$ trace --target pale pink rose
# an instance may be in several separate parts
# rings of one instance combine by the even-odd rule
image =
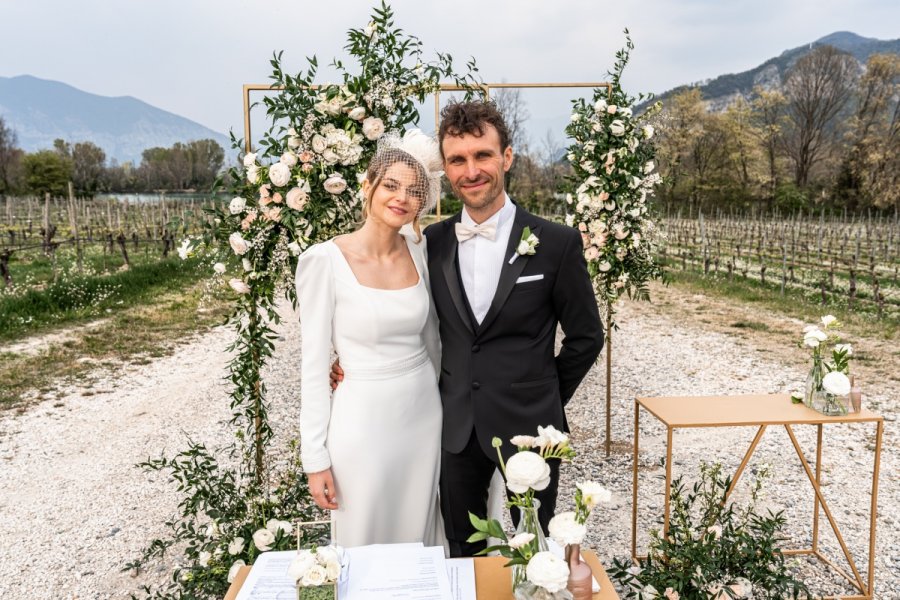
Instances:
[[[587,231],[587,227],[585,223],[581,222],[583,223],[579,223],[578,226],[579,231],[584,232],[586,232]]]
[[[272,196],[272,201],[277,204],[279,204],[283,202],[283,197],[281,193],[277,192]]]
[[[263,207],[269,205],[272,201],[271,195],[266,197],[261,197],[259,200],[259,205]]]
[[[678,592],[669,587],[664,592],[664,597],[668,600],[680,600],[680,596]]]
[[[293,210],[299,211],[303,211],[308,200],[308,196],[300,187],[295,187],[288,191],[286,198],[286,205]]]
[[[308,163],[312,161],[314,157],[313,153],[307,150],[300,153],[298,157],[301,163]]]
[[[265,184],[259,187],[259,194],[260,198],[268,198],[271,194],[270,195],[271,188],[270,184]]]
[[[265,218],[270,221],[276,222],[280,221],[281,217],[281,208],[276,206],[271,208],[263,214]]]
[[[599,252],[597,248],[593,246],[589,246],[584,253],[585,259],[588,261],[593,261],[599,259]]]

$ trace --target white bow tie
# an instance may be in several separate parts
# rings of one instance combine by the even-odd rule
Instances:
[[[455,231],[457,239],[461,243],[479,235],[492,241],[496,238],[497,225],[496,220],[488,223],[476,224],[469,226],[458,221],[455,225]]]

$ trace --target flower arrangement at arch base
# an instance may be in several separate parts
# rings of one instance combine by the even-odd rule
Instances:
[[[539,501],[534,497],[536,492],[546,489],[551,480],[551,470],[547,460],[570,460],[576,455],[567,436],[553,427],[538,427],[538,436],[518,435],[509,440],[518,450],[504,463],[500,448],[504,442],[498,438],[493,438],[493,445],[497,450],[501,469],[512,497],[505,505],[509,508],[516,507],[519,512],[519,522],[516,533],[509,537],[497,519],[482,519],[471,513],[470,520],[476,531],[467,541],[477,542],[494,538],[500,542],[486,548],[480,554],[496,552],[510,560],[505,566],[512,567],[512,589],[517,600],[572,600],[574,589],[579,595],[574,600],[591,597],[591,569],[580,561],[580,546],[587,532],[585,524],[593,508],[600,502],[609,502],[611,493],[594,481],[579,482],[575,496],[575,511],[559,512],[549,523],[549,534],[560,546],[566,548],[566,561],[550,551],[538,518]],[[576,582],[572,577],[573,573],[580,577]]]

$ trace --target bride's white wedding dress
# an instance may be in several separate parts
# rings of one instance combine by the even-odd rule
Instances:
[[[336,543],[348,547],[377,543],[423,542],[427,545],[443,545],[445,540],[438,501],[442,408],[437,383],[440,354],[437,321],[430,295],[424,237],[420,244],[404,235],[419,276],[415,286],[394,290],[376,289],[360,285],[338,246],[332,240],[308,248],[300,258],[296,277],[301,325],[301,406],[300,415],[301,459],[308,474],[332,468],[339,507],[332,515]],[[346,376],[332,396],[328,383],[334,347]]]

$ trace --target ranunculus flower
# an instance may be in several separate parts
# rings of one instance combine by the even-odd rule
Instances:
[[[316,559],[311,550],[301,549],[293,560],[288,569],[287,574],[289,576],[297,582],[301,581],[309,569],[316,564]]]
[[[588,261],[593,261],[599,258],[599,252],[598,248],[592,245],[587,248],[584,253],[585,259]]]
[[[218,262],[213,265],[213,269],[215,273],[220,275],[225,273],[226,269],[226,265],[220,262]]]
[[[236,215],[242,213],[246,206],[246,200],[241,197],[234,197],[229,204],[229,211],[232,215]]]
[[[243,550],[245,541],[243,537],[236,537],[228,544],[228,553],[231,555],[237,555]]]
[[[232,583],[236,577],[241,567],[246,565],[245,560],[239,559],[234,562],[229,570],[227,577],[227,582]]]
[[[625,134],[625,127],[623,122],[618,119],[614,119],[611,123],[609,127],[611,133],[615,136],[619,137]]]
[[[238,255],[242,255],[246,253],[249,249],[249,245],[247,241],[243,238],[239,232],[233,232],[229,237],[229,243],[234,252]]]
[[[549,464],[538,454],[530,451],[523,451],[515,454],[508,460],[506,466],[507,486],[513,493],[525,493],[529,488],[539,491],[544,489],[549,485],[551,477]]]
[[[292,167],[296,165],[298,161],[298,157],[292,152],[286,152],[281,155],[280,160],[281,163],[289,167]]]
[[[253,539],[254,543],[259,550],[264,552],[270,550],[275,540],[275,536],[273,532],[265,528],[263,528],[256,531],[253,535]]]
[[[315,564],[309,568],[301,581],[301,585],[306,586],[316,586],[324,584],[328,578],[324,567],[318,564]]]
[[[325,190],[332,194],[341,194],[347,187],[347,181],[339,174],[333,173],[325,180],[324,185]]]
[[[288,207],[294,210],[301,211],[304,209],[308,200],[308,196],[300,187],[295,187],[287,192],[286,199],[286,203]]]
[[[535,585],[543,588],[552,593],[560,591],[566,587],[569,575],[569,569],[565,562],[547,550],[535,554],[528,563],[526,569],[526,578]]]
[[[617,112],[618,108],[616,105],[609,105],[605,111],[609,114],[614,114]]]
[[[277,192],[272,195],[272,202],[276,204],[279,204],[283,202],[283,197],[281,193]]]
[[[600,502],[611,502],[611,492],[599,484],[593,481],[585,481],[575,485],[582,492],[582,501],[591,509]]]
[[[353,120],[359,121],[364,119],[366,115],[366,111],[364,107],[359,106],[354,108],[348,113],[348,117]]]
[[[243,159],[243,165],[248,168],[256,164],[257,153],[246,153]]]
[[[833,371],[826,374],[822,380],[822,384],[825,391],[836,396],[844,396],[849,394],[851,386],[849,379],[844,373],[837,371]]]
[[[518,549],[523,547],[530,543],[535,537],[533,533],[523,532],[516,535],[512,538],[507,541],[508,545],[513,549]]]
[[[383,121],[376,117],[368,117],[363,121],[362,128],[362,132],[367,139],[373,141],[378,139],[383,135],[385,128]]]
[[[289,183],[291,177],[290,166],[280,162],[272,165],[269,169],[269,180],[277,187],[283,187]]]
[[[229,282],[230,287],[236,292],[240,294],[246,294],[251,291],[249,287],[245,282],[240,279],[232,278]],[[236,538],[239,539],[243,538]]]
[[[271,208],[263,214],[265,218],[270,221],[276,222],[280,221],[281,217],[281,208],[276,206]]]
[[[581,544],[587,532],[586,526],[577,522],[573,511],[565,511],[554,516],[549,523],[548,528],[549,534],[556,542],[562,546],[573,544]]]
[[[327,148],[327,143],[324,137],[318,134],[317,134],[312,137],[311,142],[311,146],[313,151],[320,154]]]

